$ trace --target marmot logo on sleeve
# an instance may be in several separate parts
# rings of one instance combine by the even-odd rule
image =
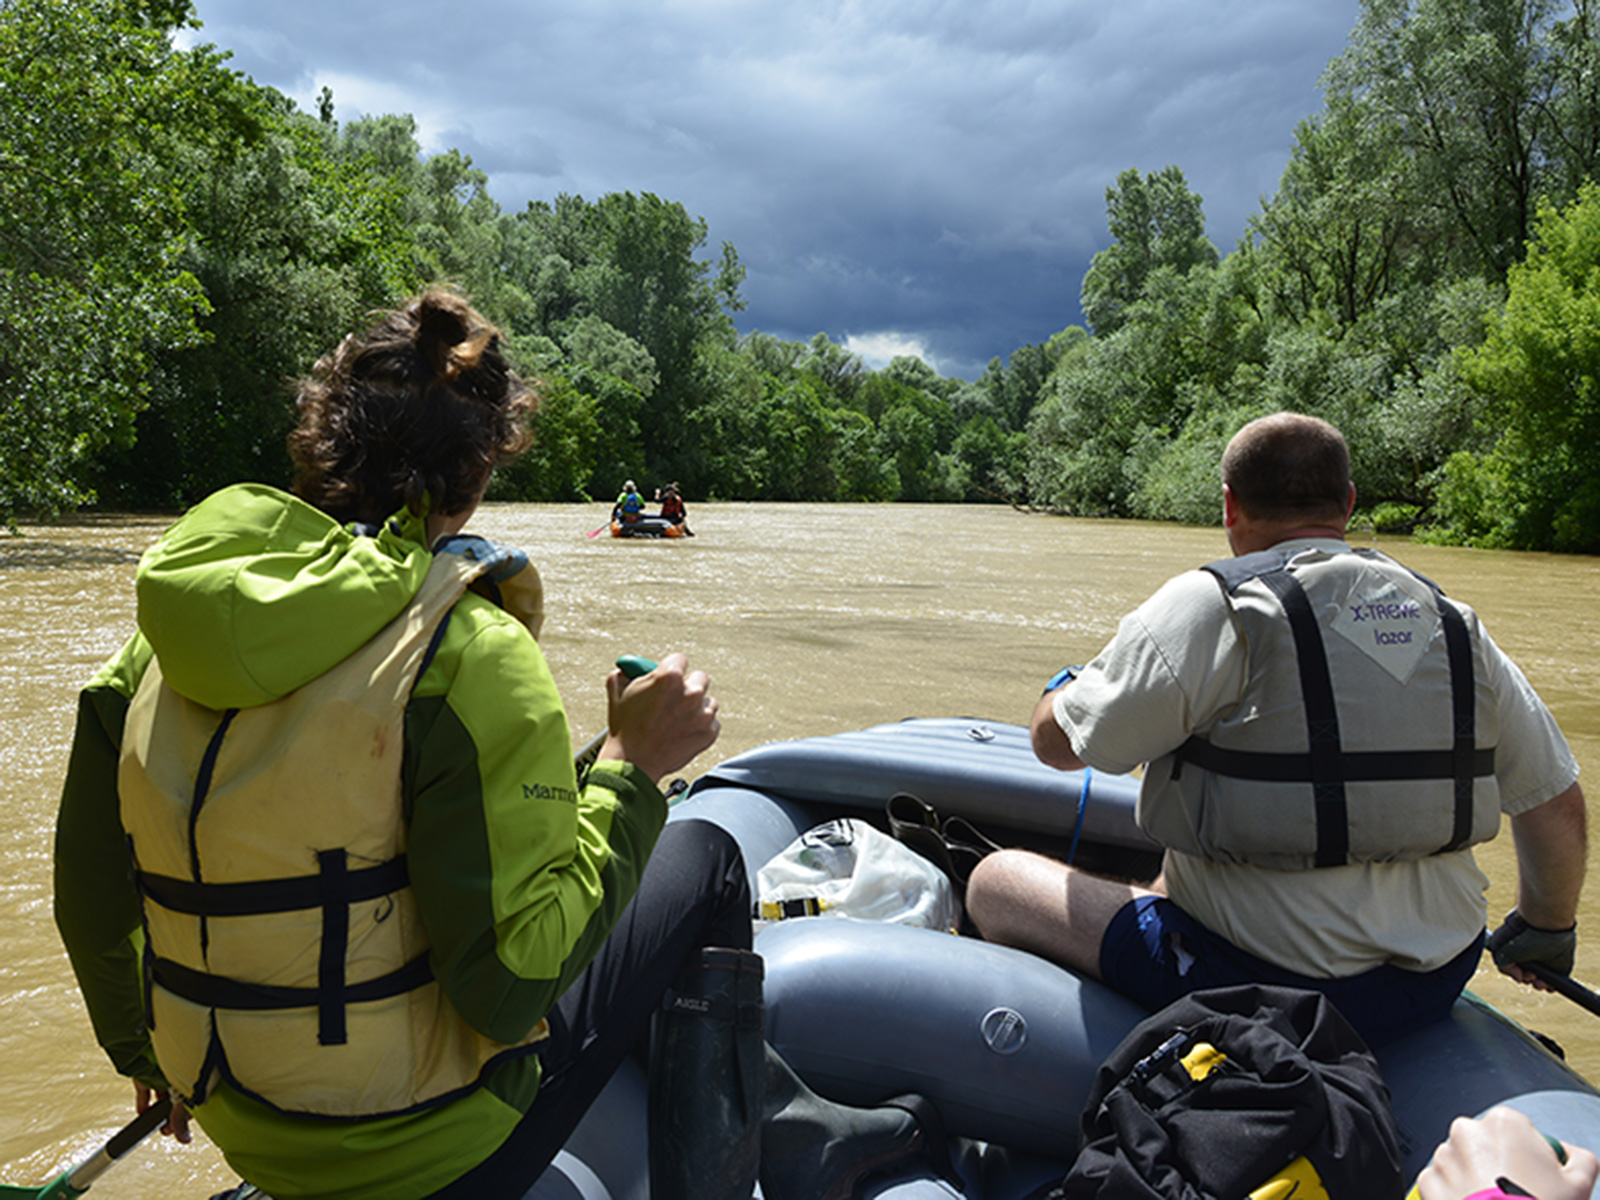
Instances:
[[[523,798],[528,799],[564,801],[570,803],[576,803],[577,793],[570,789],[542,784],[522,784]]]

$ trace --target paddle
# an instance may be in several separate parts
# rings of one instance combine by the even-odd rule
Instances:
[[[575,755],[575,766],[580,779],[584,773],[595,761],[609,733],[609,729],[603,729]],[[618,658],[615,664],[630,680],[639,678],[655,670],[658,664],[652,660],[638,656],[625,655]]]
[[[586,539],[593,539],[610,529],[612,523],[617,519],[618,513],[616,507],[614,507],[606,523],[594,530],[585,534]]]
[[[1577,982],[1567,975],[1561,974],[1542,964],[1534,963],[1519,963],[1518,965],[1562,995],[1595,1015],[1600,1015],[1600,994]]]
[[[153,1131],[165,1123],[171,1111],[171,1098],[164,1096],[108,1140],[105,1145],[53,1181],[41,1187],[0,1185],[0,1200],[67,1200],[85,1192],[94,1180]]]

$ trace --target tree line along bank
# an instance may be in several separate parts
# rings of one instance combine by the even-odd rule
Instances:
[[[1350,437],[1364,521],[1438,540],[1507,547],[1600,552],[1600,212],[1600,37],[1591,0],[1365,0],[1347,47],[1324,71],[1324,108],[1301,123],[1282,180],[1231,253],[1218,254],[1180,166],[1126,171],[1106,190],[1110,240],[1082,281],[1083,324],[993,361],[977,381],[943,377],[915,357],[874,370],[822,333],[804,343],[735,330],[744,270],[732,245],[707,252],[707,223],[655,194],[563,195],[506,213],[488,196],[488,177],[456,150],[423,157],[408,115],[339,122],[327,91],[313,114],[230,69],[217,47],[175,48],[171,32],[195,21],[189,0],[5,0],[0,16],[0,510],[9,520],[86,506],[177,509],[236,479],[284,483],[292,381],[365,314],[439,280],[457,284],[505,329],[520,369],[545,381],[534,451],[494,482],[496,499],[609,499],[622,477],[679,481],[693,499],[1004,502],[1065,513],[1215,523],[1217,456],[1243,421],[1285,407],[1330,418]]]

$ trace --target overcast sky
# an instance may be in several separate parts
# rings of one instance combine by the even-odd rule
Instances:
[[[748,269],[738,327],[801,340],[823,331],[879,367],[894,353],[918,353],[943,374],[975,377],[988,361],[1079,321],[1079,287],[1092,255],[1107,243],[1104,195],[1120,171],[1178,165],[1204,201],[1211,240],[1226,254],[1263,198],[1275,192],[1298,122],[1322,107],[1317,79],[1355,24],[1359,0],[565,0],[198,0],[202,40],[234,52],[232,65],[312,111],[322,86],[333,89],[337,119],[400,111],[416,116],[425,153],[458,147],[489,175],[491,193],[507,212],[566,191],[592,200],[610,191],[652,192],[708,222],[708,254],[731,241]]]

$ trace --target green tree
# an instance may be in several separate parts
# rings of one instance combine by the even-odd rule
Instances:
[[[1560,166],[1564,152],[1593,165],[1592,124],[1595,80],[1583,76],[1593,65],[1587,0],[1579,0],[1571,22],[1562,21],[1568,6],[1559,0],[1365,0],[1348,48],[1330,64],[1324,80],[1332,106],[1353,105],[1365,121],[1380,124],[1402,149],[1407,177],[1399,190],[1424,236],[1449,249],[1455,258],[1453,274],[1473,272],[1499,282],[1524,250],[1538,196],[1571,175]],[[1568,54],[1555,53],[1564,39]],[[1583,50],[1572,56],[1573,41]]]
[[[1441,515],[1458,533],[1479,544],[1600,553],[1600,186],[1590,183],[1567,210],[1541,205],[1536,239],[1523,263],[1511,268],[1504,311],[1491,319],[1484,344],[1460,354],[1461,375],[1488,402],[1487,419],[1500,434],[1491,451],[1478,457],[1464,451],[1450,460],[1440,502]]]
[[[1252,365],[1258,343],[1249,306],[1236,303],[1235,281],[1230,269],[1194,268],[1184,274],[1164,265],[1148,275],[1139,298],[1128,307],[1122,324],[1114,332],[1078,342],[1061,355],[1029,423],[1028,492],[1034,502],[1077,515],[1141,515],[1136,502],[1142,477],[1165,444],[1178,436],[1197,405],[1213,393],[1227,394],[1243,366]]]
[[[102,455],[96,474],[104,500],[127,506],[183,507],[222,485],[248,479],[283,485],[290,475],[284,440],[294,420],[290,384],[368,313],[416,290],[414,241],[402,221],[406,195],[394,179],[374,174],[367,163],[339,154],[332,127],[299,111],[284,96],[227,72],[224,81],[237,109],[252,115],[247,131],[226,139],[187,140],[173,151],[173,171],[181,182],[189,227],[179,262],[202,284],[208,304],[199,345],[163,351],[155,357],[150,406],[138,418],[134,446]]]
[[[973,416],[958,432],[952,445],[952,458],[961,465],[965,478],[965,485],[958,499],[985,502],[1003,501],[1017,503],[1023,497],[1027,439],[1023,432],[1006,433],[991,416]]]
[[[588,366],[619,379],[633,387],[642,398],[648,399],[659,381],[659,373],[653,358],[643,346],[596,315],[588,314],[571,323],[562,334],[562,344],[571,360]]]
[[[1182,276],[1196,267],[1214,266],[1218,254],[1206,237],[1201,198],[1189,189],[1182,170],[1173,164],[1144,177],[1136,168],[1123,171],[1105,194],[1112,244],[1095,255],[1082,284],[1081,305],[1086,320],[1096,334],[1112,333],[1125,321],[1128,308],[1139,299],[1151,274],[1164,267]]]
[[[593,203],[564,193],[552,203],[534,202],[508,224],[504,257],[507,278],[528,297],[527,321],[513,326],[563,342],[569,326],[587,317],[597,318],[641,346],[655,366],[658,380],[639,422],[649,459],[635,471],[652,475],[691,477],[696,452],[684,433],[689,412],[703,399],[698,360],[699,349],[710,340],[732,346],[736,338],[728,313],[742,307],[737,293],[745,271],[731,245],[725,244],[715,263],[698,256],[708,235],[705,222],[653,194],[609,193]]]
[[[939,498],[938,479],[934,459],[939,442],[937,425],[925,410],[926,406],[918,403],[910,396],[921,394],[905,387],[906,396],[886,409],[877,426],[878,453],[883,460],[892,465],[899,483],[898,498],[905,501],[928,501]]]
[[[162,348],[191,344],[199,335],[194,321],[206,308],[197,279],[181,267],[183,212],[180,193],[162,158],[174,128],[213,110],[202,87],[169,48],[167,30],[192,18],[188,3],[135,5],[103,0],[8,0],[0,9],[0,518],[12,522],[21,510],[51,512],[93,499],[80,480],[84,465],[99,447],[131,437],[134,417],[148,402],[152,356]]]
[[[450,283],[462,289],[485,314],[512,331],[525,331],[530,323],[531,297],[504,269],[509,232],[501,211],[487,191],[488,175],[473,166],[471,158],[453,149],[425,157],[416,139],[416,122],[410,114],[387,114],[353,121],[338,131],[337,151],[348,163],[401,196],[401,217],[409,236],[409,277],[429,283]]]
[[[1278,310],[1295,322],[1315,321],[1324,312],[1347,326],[1414,276],[1437,277],[1426,265],[1434,256],[1432,243],[1417,229],[1406,158],[1391,126],[1373,122],[1348,96],[1334,95],[1323,114],[1301,124],[1276,196],[1250,224],[1262,247],[1258,267]]]
[[[1559,173],[1555,194],[1562,199],[1572,198],[1583,183],[1595,177],[1600,167],[1600,9],[1595,0],[1569,0],[1564,19],[1556,22],[1548,38],[1549,62],[1555,73],[1554,95],[1542,113],[1549,122],[1548,152]]]
[[[833,420],[837,436],[833,456],[837,493],[834,498],[843,501],[890,501],[897,496],[899,488],[898,475],[893,464],[880,455],[876,429],[864,414],[850,409],[842,409],[834,411]]]
[[[807,352],[806,344],[798,342],[787,342],[758,330],[742,337],[737,345],[739,353],[750,359],[757,369],[767,374],[782,374],[796,369]]]
[[[533,421],[534,445],[515,464],[497,471],[488,496],[497,500],[582,501],[590,497],[598,462],[612,467],[611,476],[616,477],[615,451],[608,453],[602,449],[606,439],[600,420],[600,400],[559,374],[547,376],[541,389],[541,399]]]
[[[830,340],[825,333],[819,332],[812,337],[798,363],[804,369],[820,378],[831,393],[844,402],[854,402],[867,369],[860,357]]]

